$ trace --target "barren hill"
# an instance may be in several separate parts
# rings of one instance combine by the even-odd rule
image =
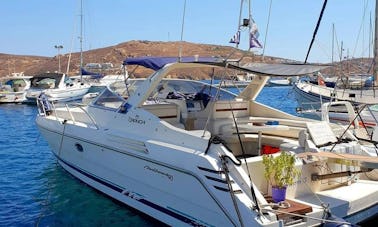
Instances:
[[[116,71],[121,71],[121,65],[123,60],[127,57],[152,56],[178,56],[179,50],[181,46],[183,56],[192,56],[196,55],[203,56],[215,56],[226,57],[231,55],[231,58],[239,58],[245,56],[244,61],[248,61],[257,60],[258,57],[253,55],[253,53],[236,49],[232,47],[226,46],[213,45],[189,43],[190,42],[163,42],[141,41],[129,41],[113,46],[83,52],[83,65],[90,63],[112,63],[115,67]],[[0,63],[2,66],[0,69],[0,76],[6,76],[13,72],[23,72],[27,75],[33,75],[49,71],[58,71],[58,56],[51,57],[31,56],[25,56],[4,54],[0,54]],[[80,63],[80,53],[72,53],[69,69],[69,75],[76,75],[79,73]],[[66,72],[69,59],[69,54],[60,55],[61,71]],[[146,71],[137,71],[136,74],[140,76],[146,76]]]
[[[261,62],[261,56],[255,56],[252,52],[244,51],[228,46],[190,43],[188,42],[163,42],[141,41],[128,41],[117,45],[83,52],[84,67],[88,63],[111,63],[115,66],[112,71],[102,72],[103,73],[120,73],[122,61],[127,57],[154,56],[178,56],[180,48],[182,49],[182,56],[192,56],[196,55],[203,56],[207,56],[228,57],[232,59],[237,59],[243,57],[242,63],[255,62]],[[51,57],[35,56],[25,56],[4,54],[0,54],[0,77],[8,75],[14,72],[23,72],[27,75],[33,75],[49,71],[58,71],[58,56]],[[68,75],[78,75],[80,66],[80,53],[72,53],[70,58],[69,54],[64,54],[60,56],[61,66],[61,71],[66,72],[68,63],[71,58]],[[360,68],[360,73],[367,72],[370,65],[371,59],[362,59],[363,64],[361,66],[361,60],[354,59],[342,62],[342,66],[334,67],[338,70],[337,75],[342,71]],[[265,56],[264,61],[269,63],[274,62],[283,62],[291,60]],[[150,71],[139,68],[133,73],[138,77],[144,77],[148,75]],[[208,77],[203,73],[195,76],[196,80]],[[332,70],[329,69],[324,72],[327,74],[335,74]],[[183,75],[174,75],[172,76],[191,77],[191,75],[181,76]]]

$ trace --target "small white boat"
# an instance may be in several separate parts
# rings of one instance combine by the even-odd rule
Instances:
[[[1,78],[0,85],[0,103],[21,103],[26,100],[25,94],[26,96],[26,90],[30,88],[30,80],[31,76],[26,76],[22,73],[13,73],[12,76]]]
[[[267,86],[291,86],[292,82],[291,84],[291,79],[289,78],[273,78],[269,79],[269,80],[267,84]]]
[[[333,87],[329,87],[324,85],[315,84],[305,80],[299,80],[293,85],[294,93],[297,98],[299,104],[301,108],[306,109],[316,108],[319,109],[322,102],[323,103],[335,101],[347,101],[357,105],[360,104],[364,104],[373,105],[378,103],[378,95],[375,89],[370,88],[362,89],[342,89]]]
[[[130,80],[124,91],[105,90],[88,105],[69,104],[59,107],[43,98],[38,100],[39,112],[36,123],[41,133],[49,144],[60,165],[78,179],[117,200],[171,226],[293,226],[300,227],[319,225],[326,223],[357,223],[378,213],[378,177],[374,169],[378,166],[377,157],[370,156],[356,137],[339,125],[294,116],[257,102],[256,98],[268,80],[267,71],[240,67],[210,58],[180,58],[161,58],[145,57],[125,60],[124,64],[146,66],[156,71],[146,80]],[[296,154],[296,168],[302,172],[295,185],[288,188],[286,201],[292,208],[272,203],[269,198],[271,186],[264,177],[262,155],[273,151],[285,151]],[[218,87],[192,80],[163,79],[173,72],[178,73],[182,69],[193,69],[195,73],[199,68],[243,71],[259,74],[238,96]],[[316,69],[304,67],[297,72],[309,73]],[[330,213],[345,220],[329,219]]]
[[[79,100],[89,91],[90,85],[83,82],[77,79],[72,79],[64,74],[62,73],[45,73],[40,75],[34,76],[31,81],[31,86],[28,90],[26,94],[26,103],[36,104],[36,100],[43,92],[50,101],[57,102],[65,102],[70,101]]]
[[[237,74],[229,77],[231,79],[221,80],[222,81],[218,84],[215,85],[218,86],[225,88],[235,88],[242,89],[249,85],[249,84],[255,76],[254,74],[248,73],[240,73],[242,74]]]

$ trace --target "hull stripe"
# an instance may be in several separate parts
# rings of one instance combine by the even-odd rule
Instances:
[[[122,194],[132,199],[157,210],[163,213],[181,221],[193,226],[207,226],[203,224],[201,224],[201,223],[191,219],[173,211],[166,208],[158,205],[152,202],[145,199],[139,198],[135,198],[131,192],[125,192],[124,191],[124,189],[119,186],[113,184],[109,182],[103,180],[78,168],[71,164],[58,157],[59,161],[63,162],[66,165],[83,175],[107,187],[120,193],[124,192],[124,193]]]

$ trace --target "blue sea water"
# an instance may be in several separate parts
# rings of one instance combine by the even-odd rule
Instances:
[[[157,226],[161,224],[135,210],[122,205],[107,197],[74,178],[60,167],[46,142],[39,132],[35,124],[35,118],[38,112],[35,106],[7,104],[0,107],[0,226]],[[265,87],[257,101],[276,107],[291,114],[295,114],[296,102],[291,87]]]
[[[0,201],[0,226],[156,226],[158,223],[134,210],[124,206],[114,201],[72,177],[59,166],[47,143],[40,134],[35,124],[35,118],[38,112],[35,106],[11,104],[0,105]]]

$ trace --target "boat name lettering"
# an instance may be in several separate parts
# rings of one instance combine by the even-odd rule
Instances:
[[[149,166],[144,166],[144,169],[149,170],[156,173],[166,176],[169,180],[173,181],[173,176],[167,173],[165,173],[161,171],[156,168],[153,168]]]
[[[140,119],[136,118],[129,117],[128,121],[132,123],[143,124],[145,124],[145,120]]]

